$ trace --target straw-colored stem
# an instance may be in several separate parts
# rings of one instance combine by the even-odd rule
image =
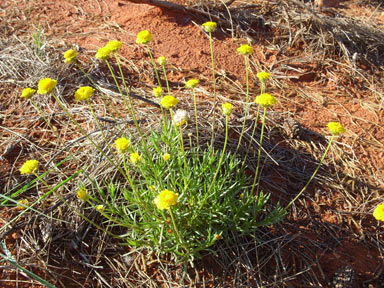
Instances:
[[[333,135],[329,142],[329,143],[318,165],[314,172],[306,184],[303,188],[295,197],[286,207],[285,209],[288,209],[301,195],[308,187],[309,185],[312,181],[317,173],[325,158],[329,150],[334,139],[334,135]]]

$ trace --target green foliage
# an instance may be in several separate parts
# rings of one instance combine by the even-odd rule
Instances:
[[[262,193],[258,195],[249,193],[251,182],[241,167],[241,160],[229,153],[225,153],[221,166],[219,160],[223,151],[208,147],[192,147],[184,153],[181,148],[175,130],[170,123],[159,131],[153,131],[148,135],[146,149],[139,143],[132,143],[131,152],[135,151],[142,155],[142,160],[137,166],[124,159],[132,176],[133,185],[138,189],[137,195],[127,182],[111,182],[106,185],[105,189],[95,186],[90,203],[95,207],[100,204],[106,206],[102,212],[103,216],[113,224],[128,228],[121,237],[130,245],[145,248],[150,247],[158,252],[171,252],[185,260],[191,260],[199,256],[201,251],[209,249],[218,239],[222,238],[230,242],[231,232],[237,232],[241,234],[248,234],[253,232],[261,226],[266,226],[278,222],[284,215],[284,209],[277,207],[270,213],[266,213],[266,204],[269,196]],[[166,188],[179,194],[177,205],[170,207],[174,215],[175,224],[168,210],[159,210],[153,202],[157,195]],[[164,153],[168,153],[172,156],[167,162],[163,158]],[[212,183],[219,164],[220,173]],[[178,232],[175,231],[174,224]]]
[[[44,30],[41,26],[41,24],[40,23],[36,32],[32,33],[32,37],[34,41],[35,51],[36,53],[39,57],[47,54],[45,50],[46,46],[46,42],[44,34]]]
[[[44,181],[44,174],[40,176],[35,173],[36,180],[42,183],[77,214],[97,228],[118,239],[122,244],[139,248],[151,249],[158,253],[171,253],[176,261],[191,261],[201,256],[202,251],[210,251],[214,253],[214,245],[220,238],[231,244],[232,234],[251,235],[262,226],[269,226],[281,220],[290,206],[305,190],[317,172],[332,142],[332,138],[316,170],[306,185],[284,209],[278,205],[271,211],[266,207],[270,195],[260,190],[258,174],[260,163],[267,108],[271,107],[277,101],[273,96],[265,93],[265,84],[271,74],[261,71],[257,75],[261,83],[261,95],[254,100],[259,105],[251,138],[253,138],[257,126],[260,107],[264,108],[260,136],[256,171],[253,180],[246,176],[246,155],[244,159],[239,159],[237,153],[245,128],[244,122],[235,154],[227,150],[229,123],[229,117],[232,112],[232,104],[226,102],[222,106],[222,117],[225,117],[225,139],[223,147],[219,148],[214,147],[214,136],[220,132],[213,128],[211,145],[192,144],[193,134],[189,139],[189,147],[184,141],[183,127],[187,121],[187,111],[181,110],[173,112],[173,108],[180,100],[169,94],[159,100],[163,118],[159,120],[159,127],[144,134],[137,120],[117,52],[123,43],[111,40],[107,45],[99,50],[95,57],[107,64],[137,130],[126,133],[137,137],[123,137],[116,140],[114,146],[107,145],[107,149],[101,149],[74,118],[70,112],[54,93],[53,88],[49,91],[70,119],[115,170],[117,176],[105,183],[95,177],[87,187],[80,185],[76,196],[89,204],[88,208],[97,210],[100,214],[101,223],[91,220],[63,199],[56,191],[57,187],[64,185],[66,181],[53,188]],[[110,143],[99,122],[90,100],[95,90],[91,87],[83,86],[74,94],[88,91],[84,97],[77,97],[77,101],[86,101],[106,143]],[[113,54],[116,60],[127,95],[123,93],[108,59]],[[138,38],[137,43],[144,43],[153,64],[159,84],[160,80],[148,43],[153,36],[147,31],[143,31],[146,39]],[[69,50],[64,55],[64,61],[74,64],[93,82],[76,61],[77,52]],[[45,47],[43,43],[43,30],[39,27],[39,32],[33,36],[39,52]],[[212,38],[209,31],[214,85],[215,107],[216,101]],[[198,119],[195,93],[194,103],[196,135],[198,139]],[[8,201],[25,191],[25,187],[8,197],[3,197]],[[247,98],[244,111],[248,115],[249,88],[247,76]],[[165,59],[161,59],[162,71],[166,80]],[[248,76],[248,58],[245,58],[246,74]],[[110,105],[110,101],[106,101],[104,105]],[[215,114],[213,122],[219,117]],[[38,87],[45,91],[47,87]],[[207,22],[210,26],[214,22]]]

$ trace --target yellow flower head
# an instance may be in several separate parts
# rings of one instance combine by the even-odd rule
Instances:
[[[42,94],[48,94],[53,91],[57,83],[57,81],[49,78],[43,78],[45,79],[41,79],[38,83],[38,89],[37,93]]]
[[[164,56],[160,56],[157,60],[160,65],[162,66],[166,65],[166,58]]]
[[[329,122],[327,125],[328,128],[333,135],[338,135],[343,133],[347,130],[338,122]]]
[[[209,21],[202,24],[202,25],[205,31],[209,33],[211,33],[215,31],[217,27],[217,24],[218,23]]]
[[[36,90],[31,88],[24,88],[21,95],[19,96],[22,98],[30,99],[36,92]]]
[[[261,81],[260,82],[264,83],[270,78],[271,74],[267,72],[263,71],[256,74],[257,78]]]
[[[170,159],[170,154],[169,153],[165,153],[164,155],[163,153],[163,158],[166,162],[167,161]]]
[[[89,100],[92,96],[95,90],[91,87],[87,86],[83,86],[77,89],[79,90],[76,91],[74,96],[76,101],[80,101]]]
[[[187,81],[185,85],[185,87],[189,89],[193,89],[199,84],[200,80],[198,79],[191,79]]]
[[[163,108],[167,109],[171,109],[172,108],[179,102],[178,99],[171,95],[166,95],[168,96],[165,96],[161,99],[160,104]]]
[[[222,103],[222,107],[223,115],[228,116],[232,113],[232,104],[227,102],[223,104]]]
[[[237,52],[241,55],[251,55],[253,52],[253,48],[250,46],[246,44],[244,44],[240,46],[237,50]]]
[[[172,191],[165,189],[166,190],[162,190],[158,196],[154,199],[154,202],[158,209],[162,210],[165,209],[170,209],[170,207],[177,204],[178,196],[178,194],[177,194]]]
[[[16,207],[21,210],[27,209],[25,208],[27,207],[24,207],[29,205],[29,201],[26,199],[20,199],[22,200],[18,201],[19,205]]]
[[[162,87],[158,86],[159,87],[154,87],[153,89],[153,93],[155,97],[159,98],[163,95],[163,91]]]
[[[77,194],[77,198],[83,201],[87,201],[88,200],[90,196],[89,195],[85,189],[82,189],[78,190]]]
[[[263,93],[255,98],[254,102],[259,105],[265,108],[269,107],[274,105],[277,101],[275,97],[267,93]]]
[[[186,123],[187,119],[187,111],[183,110],[177,110],[175,114],[173,116],[173,121],[174,125],[178,127],[184,125]]]
[[[141,156],[136,152],[132,153],[130,155],[130,162],[135,165],[141,162]]]
[[[130,142],[127,138],[123,137],[122,137],[115,140],[115,144],[116,148],[119,153],[123,153],[127,152],[128,148],[129,148]]]
[[[21,174],[31,174],[35,172],[37,170],[39,162],[36,160],[27,160],[22,166],[19,170]]]
[[[65,50],[63,57],[64,55],[64,63],[70,63],[74,62],[77,58],[78,54],[75,50],[71,49],[70,49],[66,51]]]
[[[152,36],[148,30],[142,30],[144,31],[140,31],[137,35],[136,43],[139,44],[146,44],[151,41],[152,37]]]
[[[98,59],[103,60],[107,60],[112,52],[112,50],[108,47],[104,46],[106,47],[99,48],[95,56]]]
[[[384,202],[383,204],[379,204],[375,209],[373,213],[374,218],[380,221],[384,221]]]
[[[98,212],[103,212],[105,208],[104,205],[98,205],[97,204],[96,209]]]
[[[121,48],[122,44],[122,42],[116,40],[112,40],[108,42],[105,47],[109,49],[110,49],[111,52],[115,52]]]

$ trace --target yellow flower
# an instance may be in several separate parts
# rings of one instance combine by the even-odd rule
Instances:
[[[177,194],[172,191],[165,189],[160,192],[160,193],[154,200],[154,202],[158,209],[162,210],[165,209],[170,209],[170,207],[177,204],[178,196],[178,194]]]
[[[198,79],[191,79],[187,81],[185,85],[186,88],[193,89],[199,84],[200,80]]]
[[[210,33],[215,31],[217,26],[217,24],[218,23],[209,21],[202,24],[202,25],[205,31]]]
[[[343,133],[347,130],[338,122],[329,122],[327,125],[328,128],[333,135],[338,135]]]
[[[187,111],[183,110],[177,110],[173,117],[173,122],[176,127],[181,126],[185,124],[187,120]]]
[[[259,105],[265,108],[269,107],[274,105],[277,101],[274,96],[271,95],[267,93],[263,93],[255,98],[254,102]]]
[[[119,49],[121,48],[122,44],[122,42],[116,40],[112,40],[108,42],[105,47],[109,49],[110,49],[111,52],[115,52]]]
[[[165,153],[164,155],[163,153],[163,158],[166,162],[167,161],[170,159],[170,154],[169,153]]]
[[[26,199],[21,199],[21,200],[17,202],[20,204],[16,207],[21,210],[27,209],[25,208],[27,207],[24,207],[29,205],[29,201]],[[19,205],[21,204],[23,204],[23,205]],[[26,206],[23,206],[24,204]]]
[[[154,185],[151,185],[147,188],[151,191],[154,192],[156,188]]]
[[[246,44],[244,44],[240,46],[237,50],[237,52],[241,55],[251,55],[253,52],[253,48],[250,46]]]
[[[171,95],[166,95],[168,96],[165,96],[161,99],[160,104],[163,108],[167,109],[171,109],[172,108],[179,102],[177,98],[176,98]]]
[[[97,59],[104,60],[108,59],[112,51],[110,48],[105,46],[106,47],[99,48],[95,56]]]
[[[45,79],[41,79],[38,84],[38,89],[37,93],[42,94],[47,94],[51,92],[52,92],[55,87],[57,83],[57,81],[49,78],[43,78]]]
[[[153,93],[155,97],[159,98],[163,95],[163,91],[162,87],[158,86],[159,87],[154,87],[153,89]]]
[[[64,52],[64,63],[70,63],[74,62],[77,58],[78,54],[75,50],[71,49],[70,49]]]
[[[130,155],[130,162],[135,165],[141,162],[141,156],[136,152],[132,153]]]
[[[380,221],[384,221],[384,202],[383,204],[379,204],[375,209],[373,213],[374,218]]]
[[[105,205],[97,205],[96,207],[96,211],[100,212],[104,212],[105,207],[103,206]]]
[[[19,170],[21,174],[31,174],[35,172],[37,170],[39,162],[36,160],[27,160],[22,166]]]
[[[140,31],[137,35],[136,43],[139,44],[146,44],[151,41],[152,37],[152,36],[148,30],[142,30],[144,31]]]
[[[80,189],[77,193],[77,198],[83,201],[87,201],[88,200],[90,196],[89,195],[85,189]]]
[[[21,95],[19,96],[22,98],[30,99],[36,92],[36,90],[31,88],[24,88]]]
[[[157,60],[160,65],[162,66],[166,65],[166,58],[164,56],[160,56]]]
[[[256,74],[257,78],[261,81],[260,82],[264,83],[270,78],[271,74],[267,72],[263,71]]]
[[[228,116],[232,113],[232,104],[227,102],[223,104],[222,105],[223,115]]]
[[[92,96],[95,90],[91,87],[87,86],[83,86],[77,89],[79,90],[76,91],[74,96],[76,101],[80,101],[89,100]]]
[[[115,142],[116,149],[117,149],[119,153],[124,153],[128,150],[130,142],[127,138],[123,137],[116,139]]]

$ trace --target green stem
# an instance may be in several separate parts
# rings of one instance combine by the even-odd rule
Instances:
[[[323,162],[329,150],[334,139],[334,135],[333,135],[320,161],[320,162],[312,175],[306,184],[303,188],[296,196],[286,207],[285,209],[288,209],[301,195],[308,187],[311,182],[314,178]]]
[[[120,94],[121,94],[125,104],[131,116],[137,130],[140,136],[140,140],[146,154],[149,155],[149,152],[141,130],[138,124],[136,116],[133,110],[133,107],[131,99],[129,95],[129,92],[127,87],[125,81],[119,61],[117,55],[116,56],[116,57],[121,76],[122,76],[123,81],[128,97],[128,101],[121,89],[119,85],[116,77],[111,66],[108,61],[109,60],[105,60],[106,63],[110,71],[113,78],[118,89]]]
[[[61,140],[61,138],[57,132],[54,128],[50,121],[45,117],[42,111],[36,104],[33,100],[32,98],[30,99],[32,104],[37,110],[41,116],[58,139],[61,145],[62,144],[63,144]]]
[[[196,95],[195,88],[193,88],[193,92],[194,106],[195,117],[196,127],[196,132],[197,144],[199,144],[199,140],[198,125],[198,121],[197,106]]]
[[[249,112],[249,78],[248,71],[249,67],[248,62],[248,57],[246,54],[244,57],[245,61],[246,79],[246,100],[245,113],[242,128],[238,143],[235,154],[236,154],[238,150],[240,147],[242,138],[245,130],[245,126],[246,122]]]
[[[76,60],[75,64],[78,69],[83,73],[92,84],[101,94],[103,98],[106,102],[107,104],[106,106],[108,110],[110,106],[114,112],[121,118],[122,116],[118,110],[114,108],[114,107],[104,93],[99,89],[97,84],[94,81],[89,75],[88,73],[84,71],[77,61]],[[117,120],[110,111],[109,112],[114,120]]]
[[[213,47],[213,43],[212,34],[210,31],[209,34],[210,48],[211,56],[212,72],[214,91],[214,108],[215,108],[217,104],[216,86],[215,69],[214,60]],[[211,144],[212,148],[213,146],[214,139],[215,125],[216,119],[216,115],[217,114],[213,113],[212,131]]]
[[[147,50],[152,62],[153,67],[155,72],[158,83],[160,87],[162,86],[161,83],[159,75],[157,70],[155,61],[152,55],[150,48],[148,44],[146,44]]]
[[[226,125],[225,140],[222,152],[221,157],[218,164],[217,169],[214,176],[208,189],[207,194],[208,195],[214,184],[217,176],[220,170],[222,162],[223,162],[224,157],[228,140],[228,132],[229,128],[228,127],[229,117],[227,114],[226,119]]]
[[[104,153],[104,152],[92,139],[80,125],[72,116],[62,103],[60,101],[54,93],[52,93],[52,94],[55,99],[59,104],[59,105],[71,120],[80,130],[83,134],[91,143],[112,165],[124,175],[123,171],[121,169],[112,159],[108,157],[108,155]]]
[[[261,132],[259,145],[258,154],[258,158],[256,170],[254,180],[252,185],[251,194],[253,193],[256,183],[257,180],[260,163],[261,155],[262,144],[264,131],[266,117],[266,113],[267,109],[265,107],[264,109],[263,118]]]
[[[179,126],[180,142],[183,156],[184,166],[184,171],[183,176],[184,182],[184,186],[188,185],[187,184],[186,174],[187,166],[186,156],[184,146],[183,134],[181,125]]]
[[[149,213],[151,213],[146,204],[143,200],[142,202],[142,197],[140,196],[134,183],[130,175],[128,169],[127,162],[124,152],[123,154],[123,163],[126,175],[126,179],[127,179],[130,186],[131,186],[134,193],[137,199],[137,200],[147,212],[146,216],[152,215]]]
[[[246,152],[246,154],[242,163],[241,169],[242,168],[243,168],[245,164],[247,158],[250,150],[255,132],[258,125],[258,120],[260,112],[260,106],[258,106],[257,112],[254,124],[254,127],[251,136]]]
[[[168,80],[166,70],[165,65],[162,65],[163,73],[164,73],[164,77],[166,82],[168,94],[170,95],[170,89]]]
[[[181,245],[186,251],[188,253],[189,253],[189,249],[185,243],[184,239],[181,236],[178,230],[172,209],[171,208],[167,209],[169,210],[172,221],[176,234],[178,238],[178,240]]]
[[[89,223],[93,225],[97,228],[101,230],[111,236],[115,238],[122,238],[110,232],[101,227],[85,216],[85,215],[78,211],[73,207],[58,193],[54,190],[53,189],[54,194],[66,205],[73,211],[78,215]],[[52,189],[49,184],[45,182],[41,177],[40,180],[49,190],[53,190]],[[37,177],[39,178],[39,176],[36,172],[32,173]]]
[[[107,146],[109,150],[112,154],[115,161],[117,164],[117,159],[116,159],[111,147],[108,140],[100,123],[90,103],[89,99],[87,99],[87,103],[89,107],[97,125]]]

